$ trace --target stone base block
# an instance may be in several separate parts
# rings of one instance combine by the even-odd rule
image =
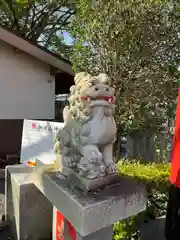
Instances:
[[[51,239],[52,233],[52,220],[53,206],[46,198],[36,187],[33,183],[31,177],[31,173],[33,169],[22,165],[15,165],[13,166],[8,166],[6,169],[6,200],[5,212],[6,220],[9,222],[11,231],[14,239],[21,240],[31,239],[36,240],[41,239],[45,240]]]
[[[109,185],[115,183],[119,181],[119,178],[116,173],[107,175],[107,176],[94,179],[88,179],[78,175],[76,172],[71,169],[67,167],[63,166],[61,172],[71,181],[77,186],[82,189],[86,191],[93,191],[94,189],[106,187],[104,186]]]
[[[123,220],[144,210],[145,210],[147,201],[145,188],[137,183],[134,179],[123,177],[119,177],[118,183],[114,185],[108,186],[104,189],[91,192],[87,192],[77,187],[60,173],[56,172],[46,173],[40,176],[37,171],[36,180],[34,183],[37,187],[51,202],[63,215],[73,226],[76,231],[85,239],[92,234],[107,228],[113,225],[117,221]]]

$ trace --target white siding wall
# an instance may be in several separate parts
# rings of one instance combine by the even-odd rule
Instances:
[[[54,104],[55,82],[54,77],[50,76],[50,70],[49,66],[38,60],[0,41],[0,119],[25,119],[23,118],[32,119],[50,119],[54,118]]]

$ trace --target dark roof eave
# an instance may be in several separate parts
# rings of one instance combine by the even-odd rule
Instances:
[[[0,26],[0,39],[9,44],[27,53],[32,56],[33,56],[42,61],[56,68],[73,76],[74,74],[71,63],[67,60],[62,58],[56,54],[50,51],[43,47],[33,43],[29,40],[25,39],[24,37],[20,36],[16,33],[15,32],[10,30],[3,26]]]

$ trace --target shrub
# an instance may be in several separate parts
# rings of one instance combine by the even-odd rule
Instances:
[[[141,183],[144,183],[147,189],[148,199],[146,211],[123,221],[119,222],[114,225],[114,233],[113,240],[134,240],[139,239],[139,235],[138,226],[147,221],[151,219],[151,220],[156,218],[165,214],[168,195],[169,182],[170,164],[168,163],[162,163],[142,164],[137,161],[120,160],[117,165],[119,171],[119,175],[124,176],[130,176],[134,178]]]

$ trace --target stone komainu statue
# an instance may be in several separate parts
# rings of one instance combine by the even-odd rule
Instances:
[[[70,88],[69,106],[64,107],[63,116],[65,125],[63,129],[60,130],[57,136],[60,144],[61,163],[63,167],[69,168],[79,176],[89,179],[93,179],[105,177],[108,175],[117,173],[112,153],[113,145],[116,138],[116,125],[113,116],[115,105],[114,89],[111,84],[111,80],[107,74],[100,74],[96,77],[84,72],[82,72],[75,75],[75,85]]]

